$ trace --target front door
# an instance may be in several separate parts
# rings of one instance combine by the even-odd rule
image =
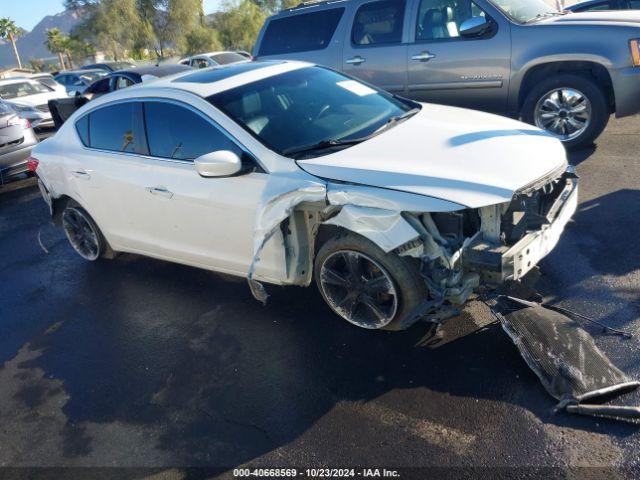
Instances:
[[[380,0],[362,4],[353,15],[348,24],[352,27],[347,29],[343,51],[343,64],[342,68],[345,73],[359,78],[364,81],[394,93],[405,93],[407,78],[407,63],[406,24],[408,24],[408,9],[406,0]]]
[[[150,157],[155,164],[145,186],[145,193],[153,204],[159,226],[157,241],[163,249],[165,257],[180,262],[233,273],[246,273],[253,255],[253,236],[256,212],[269,175],[261,171],[251,156],[244,151],[213,123],[198,112],[185,105],[163,101],[145,101],[144,114]],[[219,178],[203,178],[197,172],[193,160],[200,156],[218,150],[230,150],[242,157],[247,170],[235,176]]]
[[[510,69],[511,42],[509,22],[497,14],[494,19],[476,3],[470,0],[415,0],[412,18],[411,39],[408,49],[408,97],[419,101],[466,107],[498,113],[505,113],[507,109]],[[476,16],[489,21],[490,27],[484,34],[468,38],[461,36],[460,29],[464,22]]]

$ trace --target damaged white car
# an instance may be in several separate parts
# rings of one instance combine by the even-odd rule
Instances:
[[[304,62],[245,63],[181,74],[107,95],[79,109],[54,137],[36,146],[30,164],[38,175],[43,195],[74,249],[88,261],[126,251],[248,278],[255,298],[266,301],[265,284],[309,286],[314,280],[331,309],[350,323],[369,329],[403,329],[420,319],[434,320],[450,316],[481,286],[492,287],[523,278],[553,247],[577,206],[577,178],[568,166],[562,143],[538,129],[506,118],[472,111],[409,101],[389,94],[331,70]]]

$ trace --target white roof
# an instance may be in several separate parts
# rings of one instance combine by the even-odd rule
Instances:
[[[314,65],[309,63],[296,61],[280,61],[276,62],[264,62],[264,66],[248,70],[238,67],[245,66],[251,62],[233,64],[192,71],[182,72],[178,74],[161,78],[148,84],[151,87],[156,88],[160,87],[167,88],[173,88],[188,91],[196,94],[202,97],[206,97],[247,84],[284,73],[308,67]],[[227,76],[219,80],[206,83],[190,81],[180,81],[181,79],[196,75],[202,75],[212,71],[225,70],[238,69],[238,74]],[[138,90],[146,88],[143,84]],[[114,94],[110,94],[110,98],[114,98]]]
[[[5,85],[19,83],[35,83],[34,80],[24,77],[11,77],[13,78],[4,79],[0,80],[0,85]]]

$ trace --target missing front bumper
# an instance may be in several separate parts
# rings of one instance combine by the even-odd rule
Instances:
[[[499,284],[509,280],[516,281],[521,279],[555,248],[564,229],[577,209],[578,201],[578,179],[574,176],[570,176],[565,179],[565,184],[563,189],[549,209],[546,218],[546,222],[537,230],[528,233],[514,245],[509,246],[487,241],[480,236],[471,243],[465,252],[463,258],[465,269],[478,272],[486,283]]]

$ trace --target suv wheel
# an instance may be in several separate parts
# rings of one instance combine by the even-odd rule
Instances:
[[[75,202],[69,202],[62,213],[62,225],[69,243],[80,256],[86,260],[91,261],[95,261],[106,253],[108,248],[107,244],[100,230],[88,213]]]
[[[314,272],[315,281],[324,300],[334,312],[349,322],[362,328],[371,329],[399,330],[406,316],[428,296],[426,285],[420,274],[418,260],[411,258],[407,258],[392,254],[387,254],[369,240],[354,233],[343,232],[328,241],[322,246],[315,259]]]
[[[545,130],[560,139],[567,148],[576,148],[590,145],[602,132],[608,123],[609,115],[605,94],[596,82],[585,77],[572,74],[562,74],[542,81],[535,86],[526,98],[522,110],[522,119],[526,122]]]

